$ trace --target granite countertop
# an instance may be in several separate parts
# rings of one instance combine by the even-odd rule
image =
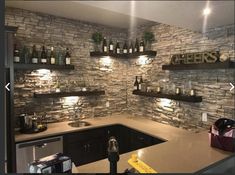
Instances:
[[[128,114],[123,114],[121,115],[116,115],[108,117],[103,117],[88,119],[86,121],[90,122],[91,126],[80,128],[73,128],[68,125],[69,122],[64,122],[49,124],[47,131],[35,134],[16,134],[15,137],[16,142],[21,142],[46,137],[65,134],[66,133],[83,130],[115,124],[121,124],[140,131],[147,134],[160,138],[167,141],[163,143],[130,152],[120,155],[120,159],[118,163],[118,172],[120,173],[124,172],[128,168],[132,168],[128,165],[127,161],[133,153],[136,153],[140,159],[146,163],[158,172],[163,173],[193,173],[206,167],[233,154],[231,153],[210,147],[207,130],[197,133],[192,132],[182,129],[159,123],[146,118],[132,116]],[[76,167],[79,173],[109,173],[109,162],[106,158],[102,160]]]

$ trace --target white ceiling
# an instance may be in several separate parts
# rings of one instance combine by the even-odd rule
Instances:
[[[206,1],[131,1],[65,1],[39,1],[35,2],[23,1],[7,1],[5,5],[15,7],[56,15],[70,18],[93,22],[117,27],[126,28],[130,27],[131,19],[138,25],[153,21],[162,23],[191,29],[195,31],[202,31],[204,18],[202,14],[203,10],[206,6]],[[234,1],[210,1],[209,5],[212,11],[207,20],[207,28],[231,24],[234,24]]]

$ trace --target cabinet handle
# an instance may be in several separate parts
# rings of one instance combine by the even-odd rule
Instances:
[[[87,145],[85,143],[84,147],[86,153],[87,150]]]
[[[139,140],[144,141],[144,138],[143,137],[139,137]]]
[[[90,151],[90,144],[87,144],[88,150],[89,153]]]

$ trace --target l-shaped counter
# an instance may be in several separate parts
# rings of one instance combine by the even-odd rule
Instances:
[[[166,142],[137,150],[120,155],[120,159],[118,162],[118,167],[117,169],[118,173],[122,173],[127,169],[131,168],[127,161],[134,153],[139,156],[137,157],[159,173],[194,173],[215,163],[231,156],[233,153],[220,150],[221,149],[212,148],[209,143],[208,131],[202,131],[197,133],[167,125],[159,123],[145,117],[136,117],[129,114],[120,114],[106,117],[89,118],[89,119],[84,120],[92,124],[90,126],[77,128],[68,125],[69,122],[63,122],[48,124],[48,129],[44,132],[33,134],[15,134],[15,140],[17,143],[27,141],[65,134],[68,133],[77,132],[100,127],[117,124],[120,124],[147,134],[167,141]],[[105,159],[79,166],[73,169],[74,172],[85,173],[109,173],[109,163],[108,159]]]

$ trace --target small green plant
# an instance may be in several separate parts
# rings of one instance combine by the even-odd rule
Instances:
[[[100,44],[103,38],[101,33],[97,32],[96,32],[92,34],[92,38],[95,44]]]
[[[150,42],[154,41],[154,34],[151,32],[146,31],[145,33],[144,31],[144,38],[145,42],[147,42],[152,43]]]

